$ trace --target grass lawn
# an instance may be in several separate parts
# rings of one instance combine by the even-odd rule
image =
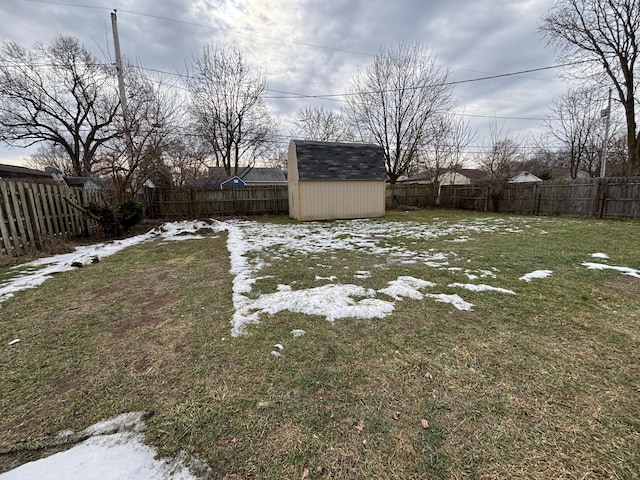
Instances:
[[[381,319],[339,318],[332,323],[319,316],[283,310],[246,327],[245,335],[230,336],[234,306],[227,236],[170,243],[153,242],[130,247],[94,265],[57,275],[37,289],[22,291],[0,305],[0,472],[64,447],[56,434],[67,429],[78,431],[102,419],[131,411],[148,411],[146,441],[171,457],[183,450],[210,465],[209,478],[253,479],[598,478],[640,479],[640,279],[614,270],[589,270],[583,261],[640,269],[639,223],[530,217],[513,217],[439,210],[407,213],[393,212],[376,224],[378,234],[360,238],[363,247],[340,247],[370,222],[322,223],[313,225],[315,237],[329,239],[325,247],[312,250],[295,248],[304,237],[263,244],[244,253],[256,270],[249,299],[273,294],[286,284],[296,291],[331,284],[352,284],[379,291],[401,276],[410,276],[437,284],[420,290],[426,297],[395,299],[393,313]],[[283,217],[269,217],[241,228],[253,243],[296,224]],[[426,294],[456,294],[473,305],[472,311],[461,311]],[[515,292],[473,291],[453,284],[485,284]],[[526,282],[519,277],[539,269],[553,270],[551,276]],[[269,354],[277,343],[284,347],[279,357]],[[304,329],[307,334],[293,338],[291,329]],[[609,260],[591,258],[595,252],[607,253]],[[0,268],[0,284],[10,274]],[[394,301],[379,292],[375,298]]]

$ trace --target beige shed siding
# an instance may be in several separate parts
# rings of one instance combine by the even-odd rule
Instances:
[[[385,216],[385,182],[377,180],[349,181],[344,180],[332,181],[297,181],[289,183],[290,190],[289,195],[290,201],[293,194],[295,206],[292,210],[290,203],[290,216],[301,221],[381,217]]]
[[[296,148],[294,142],[290,142],[288,150],[287,178],[296,180],[299,178],[297,165]]]

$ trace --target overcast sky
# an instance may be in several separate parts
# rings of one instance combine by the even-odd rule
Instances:
[[[265,72],[269,89],[311,95],[337,94],[347,91],[353,75],[367,64],[378,50],[400,43],[423,42],[437,57],[437,63],[451,69],[451,80],[464,80],[557,65],[556,51],[545,46],[537,32],[541,17],[551,8],[552,0],[150,0],[0,0],[0,41],[14,41],[26,47],[38,41],[49,41],[62,34],[75,36],[99,56],[113,52],[110,12],[117,9],[121,48],[124,56],[140,61],[145,67],[171,72],[184,72],[186,63],[209,42],[237,46],[245,52],[248,62]],[[526,144],[531,145],[525,134],[539,129],[553,97],[564,92],[569,85],[558,76],[560,70],[546,70],[510,77],[462,84],[455,87],[456,112],[465,114],[479,134],[474,146],[485,145],[489,123],[496,121]],[[291,120],[300,107],[323,104],[329,108],[340,109],[341,102],[304,98],[283,98],[281,93],[269,91],[268,105],[281,122],[285,135],[291,131]],[[27,151],[0,147],[0,161],[16,163]]]

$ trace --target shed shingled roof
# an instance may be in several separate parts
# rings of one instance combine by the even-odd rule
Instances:
[[[298,178],[302,180],[386,180],[386,172],[384,160],[384,152],[380,146],[371,144],[342,143],[299,140],[293,140],[296,150]]]

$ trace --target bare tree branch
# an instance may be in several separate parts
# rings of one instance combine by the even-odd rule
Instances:
[[[539,31],[547,43],[558,47],[563,59],[589,59],[597,61],[616,90],[618,99],[624,108],[627,130],[628,163],[627,168],[627,175],[637,175],[640,171],[640,137],[638,133],[635,107],[636,101],[636,93],[635,67],[640,49],[640,44],[637,35],[640,28],[640,3],[636,0],[559,0],[544,19]]]
[[[251,166],[273,138],[277,129],[277,125],[264,102],[263,96],[266,90],[266,81],[263,75],[252,73],[245,61],[242,52],[236,49],[226,50],[218,46],[209,45],[204,47],[201,55],[194,57],[187,84],[191,94],[191,110],[198,128],[198,133],[211,144],[217,166],[223,166],[229,175],[236,173],[242,161],[243,167]]]
[[[75,175],[90,175],[96,162],[95,153],[99,147],[119,134],[112,126],[118,104],[117,98],[113,94],[113,83],[110,68],[97,61],[75,38],[62,36],[47,44],[36,44],[30,52],[12,42],[5,42],[0,47],[0,140],[12,146],[28,147],[40,143],[57,145],[66,152]]]
[[[395,183],[398,178],[406,173],[416,163],[421,146],[427,143],[431,135],[430,121],[441,112],[449,110],[453,103],[452,87],[446,84],[448,71],[437,66],[434,59],[423,46],[402,44],[393,49],[382,50],[366,68],[354,77],[350,94],[347,98],[347,111],[350,119],[362,140],[374,142],[382,146],[384,151],[387,173],[391,183]]]

